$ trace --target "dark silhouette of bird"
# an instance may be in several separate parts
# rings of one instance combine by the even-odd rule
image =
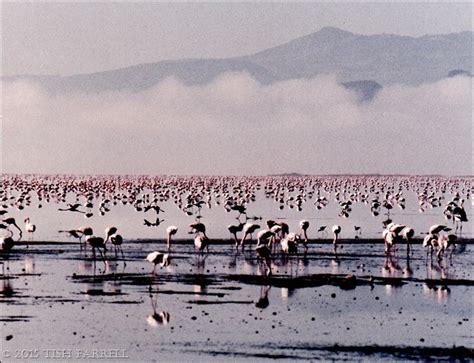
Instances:
[[[227,226],[228,231],[232,234],[235,240],[236,245],[238,245],[238,242],[237,233],[242,231],[245,224],[246,223],[240,223],[237,225],[231,225]]]
[[[11,249],[13,248],[15,243],[12,237],[13,237],[13,232],[9,230],[9,235],[7,236],[1,236],[0,239],[0,251],[6,252],[8,254]],[[7,227],[4,225],[0,225],[3,227],[0,227],[0,228]]]
[[[157,213],[155,214],[159,214],[160,212],[164,213],[166,212],[159,207],[159,206],[154,205],[152,206],[147,206],[144,208],[144,212],[146,212],[152,209]]]
[[[87,244],[91,246],[93,253],[94,263],[96,259],[96,254],[95,250],[97,249],[99,252],[105,264],[105,254],[107,249],[105,243],[106,243],[102,237],[92,236],[87,236],[85,240]],[[101,250],[105,250],[103,254]]]
[[[191,229],[190,234],[196,234],[200,233],[204,236],[207,237],[206,232],[206,227],[203,223],[199,222],[191,224],[189,226]]]
[[[337,243],[339,239],[339,235],[341,231],[341,226],[337,225],[335,225],[332,227],[332,231],[334,235],[333,245],[334,249],[334,253],[336,253],[337,249]]]
[[[106,236],[105,243],[107,243],[112,235],[116,234],[118,229],[115,227],[108,227],[107,229],[106,227],[105,234]]]
[[[11,217],[3,219],[3,223],[5,223],[9,226],[14,225],[12,226],[16,227],[19,232],[19,236],[21,239],[22,235],[22,231],[18,225],[16,223],[15,218]]]
[[[78,209],[78,208],[82,206],[83,205],[79,203],[73,204],[68,203],[67,206],[69,207],[65,208],[58,208],[59,211],[66,211],[82,213],[82,214],[87,213]]]
[[[144,225],[148,227],[158,227],[161,223],[165,221],[164,219],[162,220],[158,219],[160,218],[158,217],[155,222],[151,222],[146,219],[144,219]]]
[[[114,234],[110,236],[110,241],[113,246],[114,246],[115,254],[115,258],[117,258],[117,250],[120,250],[122,258],[122,260],[124,260],[124,256],[122,248],[123,241],[123,237],[119,234]]]

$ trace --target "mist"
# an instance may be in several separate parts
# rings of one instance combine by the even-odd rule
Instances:
[[[171,78],[144,92],[67,93],[51,96],[38,84],[23,81],[3,82],[2,169],[3,173],[129,174],[234,175],[260,175],[296,172],[306,174],[430,174],[459,175],[472,174],[472,90],[470,78],[457,77],[415,87],[396,85],[383,88],[371,102],[360,103],[354,93],[337,84],[336,78],[330,75],[263,85],[244,73],[228,73],[203,86],[186,86]]]

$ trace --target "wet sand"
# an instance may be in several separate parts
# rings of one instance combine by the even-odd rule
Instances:
[[[264,361],[274,357],[284,361],[324,359],[375,360],[472,360],[474,356],[473,322],[474,262],[471,244],[460,244],[450,260],[448,256],[439,264],[435,256],[431,263],[420,245],[415,245],[413,255],[407,260],[404,245],[400,246],[392,259],[387,262],[382,245],[365,240],[345,240],[336,259],[329,244],[312,243],[306,257],[274,258],[271,277],[264,276],[253,251],[235,253],[230,242],[223,240],[211,246],[209,255],[197,255],[190,240],[178,241],[173,247],[171,265],[164,268],[158,266],[152,275],[152,265],[144,259],[149,251],[164,250],[164,241],[137,240],[124,242],[125,260],[115,260],[113,250],[107,252],[108,262],[93,261],[90,250],[85,254],[76,243],[38,242],[17,246],[3,263],[0,290],[2,337],[2,361],[163,361]]]

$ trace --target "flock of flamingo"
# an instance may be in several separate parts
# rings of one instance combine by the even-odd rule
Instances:
[[[442,259],[446,251],[451,248],[451,252],[462,235],[462,225],[469,220],[463,204],[472,197],[472,178],[410,177],[369,177],[365,176],[337,177],[286,176],[276,177],[201,177],[100,176],[65,176],[3,175],[1,179],[0,202],[2,219],[0,229],[5,231],[0,237],[0,250],[6,257],[22,237],[23,231],[10,214],[34,206],[41,209],[44,203],[56,203],[59,211],[83,214],[86,219],[98,214],[103,216],[118,204],[129,205],[137,212],[155,211],[157,217],[155,223],[144,218],[144,225],[148,227],[159,227],[164,220],[160,220],[160,213],[165,213],[160,204],[170,201],[184,214],[195,218],[195,222],[189,225],[189,233],[194,234],[194,245],[199,254],[209,253],[211,242],[202,219],[203,207],[221,206],[228,213],[238,213],[235,218],[239,221],[227,227],[237,251],[246,249],[256,233],[256,243],[253,249],[257,257],[265,266],[267,275],[271,274],[271,258],[277,253],[296,255],[301,244],[306,255],[308,248],[310,223],[307,219],[300,220],[298,231],[292,231],[285,221],[266,220],[263,228],[257,223],[262,217],[250,216],[249,212],[259,193],[274,201],[280,209],[288,208],[302,211],[304,203],[312,203],[316,212],[326,207],[333,198],[339,209],[338,218],[349,218],[354,204],[359,203],[367,205],[374,217],[384,212],[387,218],[383,223],[382,237],[387,255],[392,253],[394,244],[405,243],[408,256],[416,232],[409,225],[393,222],[389,215],[394,207],[405,209],[406,196],[413,192],[417,195],[420,214],[429,209],[441,208],[440,217],[453,223],[452,228],[440,223],[430,227],[424,234],[423,245],[431,255],[435,248],[438,259]],[[116,259],[119,251],[125,261],[122,248],[124,240],[115,226],[106,228],[104,238],[95,234],[90,226],[58,231],[78,240],[81,246],[90,247],[96,261],[96,249],[103,260],[109,243],[114,247]],[[178,232],[178,226],[171,225],[166,228],[167,243],[164,252],[155,251],[148,254],[146,259],[153,264],[153,274],[157,265],[167,266],[171,261],[172,239]],[[337,255],[341,226],[336,224],[332,227],[333,239],[333,253]],[[32,241],[36,226],[26,217],[24,230]],[[316,232],[324,232],[328,226],[320,226]],[[360,233],[361,226],[354,226],[355,233]],[[19,237],[14,239],[15,229]]]

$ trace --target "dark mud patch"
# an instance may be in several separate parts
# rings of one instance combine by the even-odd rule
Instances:
[[[80,292],[77,294],[92,296],[118,296],[127,295],[127,294],[122,292],[116,291],[105,291],[101,289],[88,289],[88,290]]]
[[[245,305],[250,304],[254,304],[254,302],[252,301],[240,301],[236,300],[220,301],[199,300],[198,300],[194,301],[187,301],[186,303],[190,304],[205,305],[215,305],[234,304]]]
[[[73,282],[86,283],[100,283],[110,281],[126,285],[141,286],[146,286],[162,284],[166,282],[170,282],[187,285],[197,285],[201,286],[218,285],[222,283],[222,279],[220,275],[187,274],[167,274],[161,275],[141,274],[116,273],[112,274],[90,275],[77,275],[75,274],[69,277]]]
[[[0,322],[29,322],[32,318],[33,320],[34,316],[18,315],[14,315],[10,316],[0,316]]]
[[[280,288],[308,288],[329,285],[337,286],[343,289],[351,289],[363,285],[371,285],[382,282],[372,278],[358,278],[353,275],[319,274],[313,274],[315,275],[299,276],[294,277],[282,276],[240,275],[228,275],[226,278],[233,281],[237,281],[241,283],[253,285],[268,285]],[[390,284],[396,286],[401,286],[405,283],[401,279],[395,278],[386,278],[384,284]]]
[[[123,301],[110,301],[106,303],[110,304],[125,305],[136,305],[144,303],[145,302],[140,300],[138,301],[127,301],[121,300]]]
[[[268,285],[281,288],[309,288],[327,285],[337,286],[345,290],[353,289],[359,286],[389,285],[396,287],[400,287],[408,283],[425,283],[429,286],[448,286],[452,285],[461,286],[474,286],[474,281],[465,279],[423,279],[395,277],[365,276],[361,276],[337,274],[316,274],[301,276],[296,276],[292,277],[277,275],[270,276],[254,275],[227,275],[223,277],[229,280],[252,285]]]
[[[228,294],[225,293],[215,293],[203,291],[186,291],[166,290],[158,290],[152,291],[150,290],[147,292],[152,293],[158,294],[173,295],[192,295],[207,296],[223,298]]]
[[[394,360],[394,359],[418,361],[420,360],[435,361],[446,361],[471,362],[474,357],[474,350],[470,348],[462,347],[442,348],[444,347],[417,347],[395,346],[380,346],[376,345],[364,346],[343,346],[338,344],[325,346],[321,345],[317,346],[308,345],[304,346],[276,346],[267,344],[263,346],[257,346],[253,345],[241,351],[234,351],[231,349],[199,351],[214,356],[219,356],[249,358],[257,358],[295,360],[363,360],[368,359],[372,360],[387,359]],[[198,351],[188,350],[191,354]],[[262,351],[268,351],[263,354]]]

